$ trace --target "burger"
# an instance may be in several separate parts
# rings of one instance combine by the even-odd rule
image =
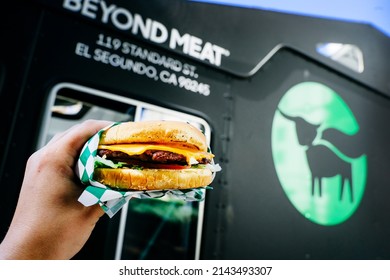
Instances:
[[[152,190],[185,189],[197,188],[209,185],[212,181],[214,172],[217,171],[213,162],[214,155],[209,151],[205,136],[200,130],[188,123],[179,121],[142,121],[138,122],[123,122],[109,128],[103,132],[100,138],[97,154],[95,159],[94,180],[114,189],[127,190]]]

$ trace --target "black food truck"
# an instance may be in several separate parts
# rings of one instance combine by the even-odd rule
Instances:
[[[112,217],[102,216],[86,246],[73,258],[78,259],[381,259],[390,259],[390,175],[390,137],[388,121],[390,117],[390,37],[368,24],[191,1],[57,0],[14,0],[2,2],[0,10],[0,57],[1,137],[0,186],[1,190],[0,219],[0,238],[4,237],[13,216],[27,159],[33,152],[41,147],[56,133],[88,118],[113,121],[180,120],[194,124],[205,134],[216,160],[222,167],[201,202],[188,202],[171,199],[132,199]]]

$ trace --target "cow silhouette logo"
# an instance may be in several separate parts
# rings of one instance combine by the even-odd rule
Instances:
[[[360,143],[359,125],[353,113],[343,99],[332,89],[322,84],[314,82],[303,82],[292,87],[284,94],[275,111],[272,127],[272,153],[277,176],[289,200],[302,215],[313,222],[322,225],[336,225],[348,220],[358,207],[364,194],[367,174],[367,158]]]

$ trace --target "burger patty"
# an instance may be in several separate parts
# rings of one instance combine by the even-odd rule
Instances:
[[[106,149],[98,149],[98,155],[117,162],[128,162],[134,160],[139,160],[144,162],[167,163],[172,163],[182,165],[187,165],[186,157],[183,155],[167,151],[151,150],[146,150],[143,154],[137,155],[133,155],[131,156],[125,153],[118,151],[113,151]],[[211,162],[204,157],[199,163],[205,164]]]

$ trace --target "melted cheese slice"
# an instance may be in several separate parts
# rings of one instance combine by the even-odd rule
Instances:
[[[180,154],[186,157],[187,163],[192,164],[194,158],[197,162],[204,158],[211,159],[215,156],[213,154],[205,152],[191,150],[169,146],[160,145],[146,144],[119,144],[117,145],[99,145],[97,149],[107,149],[113,151],[119,151],[125,153],[129,155],[139,155],[143,153],[148,150],[155,150],[166,151],[175,153]]]

